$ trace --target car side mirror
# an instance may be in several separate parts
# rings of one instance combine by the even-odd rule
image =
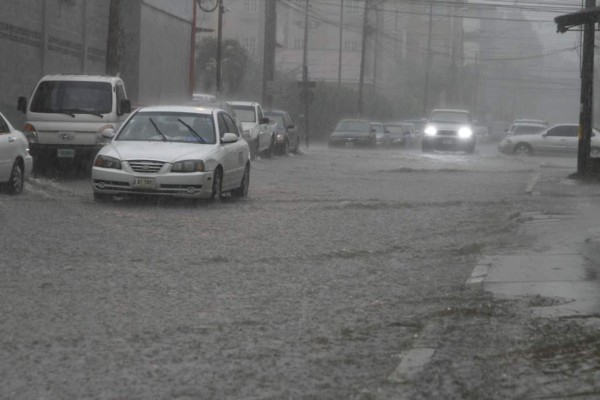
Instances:
[[[131,101],[128,99],[122,99],[120,105],[121,110],[121,114],[127,114],[131,113]]]
[[[27,106],[27,102],[26,97],[22,96],[20,96],[19,98],[18,96],[18,101],[17,110],[22,112],[25,113],[26,113]]]
[[[221,143],[224,144],[234,143],[238,141],[238,136],[233,133],[225,133],[221,138]]]
[[[262,119],[261,117],[260,124],[268,124],[270,121],[271,120],[267,117],[263,117]]]
[[[295,125],[293,124],[289,124],[291,125],[288,125],[287,129],[295,129]]]

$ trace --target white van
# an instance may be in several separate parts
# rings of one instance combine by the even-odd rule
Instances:
[[[25,97],[18,97],[18,109],[26,114],[26,122],[22,131],[28,138],[31,153],[37,168],[49,161],[58,160],[71,161],[79,165],[88,166],[107,139],[102,136],[103,131],[110,129],[116,130],[131,111],[131,104],[127,97],[123,81],[118,77],[83,75],[50,75],[42,78],[36,86],[29,102]]]

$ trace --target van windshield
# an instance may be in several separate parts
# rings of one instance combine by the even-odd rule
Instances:
[[[106,114],[112,112],[112,85],[108,82],[70,81],[44,81],[40,83],[32,100],[30,111],[42,113],[67,113]]]

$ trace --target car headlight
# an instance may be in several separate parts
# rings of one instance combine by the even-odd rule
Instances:
[[[171,172],[189,173],[190,172],[205,172],[205,166],[203,160],[186,160],[173,163],[171,167]]]
[[[122,168],[121,161],[113,157],[102,155],[98,155],[95,160],[94,162],[94,166],[96,167],[105,168],[116,169],[121,170]]]
[[[426,136],[434,136],[437,134],[437,130],[434,126],[430,125],[425,128],[424,132]]]
[[[467,127],[461,127],[458,132],[458,136],[461,138],[470,138],[473,136],[473,132],[471,128]]]
[[[30,123],[26,123],[23,128],[23,132],[27,139],[29,143],[37,143],[37,131],[35,127],[31,124]]]

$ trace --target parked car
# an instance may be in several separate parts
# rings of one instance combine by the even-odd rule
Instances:
[[[375,130],[370,125],[369,120],[344,119],[339,122],[330,136],[328,143],[330,147],[341,146],[376,146]]]
[[[542,125],[548,128],[549,126],[548,122],[544,120],[539,119],[521,118],[519,119],[515,119],[511,125],[511,129],[510,127],[509,130],[512,130],[512,126],[516,125],[514,124],[528,123]]]
[[[275,149],[279,154],[287,156],[291,152],[295,154],[299,153],[300,143],[300,135],[298,129],[288,112],[281,110],[267,110],[263,113],[272,122],[276,122],[276,128],[274,136],[274,141]]]
[[[566,154],[576,155],[578,151],[579,141],[579,124],[559,124],[538,133],[519,135],[511,135],[506,137],[499,143],[498,148],[500,152],[521,155],[530,155],[536,153],[543,153]],[[591,141],[591,154],[595,156],[600,155],[600,131],[593,129]]]
[[[111,140],[96,156],[92,169],[92,181],[95,201],[103,201],[114,195],[126,195],[139,194],[197,198],[220,199],[225,192],[230,192],[234,196],[247,196],[250,174],[250,151],[247,142],[241,138],[233,118],[221,109],[184,106],[157,106],[138,109],[122,126],[116,134],[112,131],[105,132],[105,136]]]
[[[399,145],[408,147],[412,145],[417,138],[415,128],[413,123],[401,122],[391,122],[387,123],[384,123],[384,128],[389,138],[388,145]]]
[[[520,122],[512,125],[510,129],[507,133],[507,135],[522,135],[533,134],[541,132],[547,130],[548,128],[547,126],[539,123],[524,123],[526,122],[520,123]]]
[[[375,131],[376,144],[386,146],[389,142],[390,136],[385,130],[383,123],[379,122],[375,122],[371,121],[370,123],[371,129]]]
[[[105,143],[102,134],[106,130],[115,130],[128,116],[131,111],[131,103],[126,94],[124,82],[118,77],[91,75],[49,75],[41,78],[37,84],[29,101],[23,96],[18,98],[18,110],[26,114],[26,122],[22,132],[27,136],[32,156],[35,158],[36,169],[43,166],[46,160],[59,160],[64,164],[88,168],[96,154]]]
[[[465,151],[468,153],[473,153],[476,145],[476,138],[473,127],[471,115],[468,110],[446,109],[438,109],[432,111],[425,129],[422,144],[422,152],[430,152],[437,150]]]
[[[8,194],[19,194],[23,189],[25,180],[29,178],[33,165],[33,159],[29,152],[29,145],[26,136],[21,132],[15,129],[5,117],[0,112],[0,182]]]
[[[232,106],[243,126],[243,136],[249,144],[253,158],[262,154],[269,158],[272,155],[274,147],[274,133],[276,124],[271,122],[268,117],[265,117],[261,106],[258,102],[244,101],[232,101],[227,102]]]
[[[421,136],[424,134],[424,130],[427,124],[427,118],[410,118],[412,119],[407,119],[402,121],[402,122],[411,123],[414,125],[416,135]]]
[[[194,98],[190,101],[185,104],[188,105],[215,108],[220,108],[226,111],[235,121],[239,132],[243,132],[243,127],[242,123],[239,119],[234,109],[227,101],[221,100],[217,100],[214,98]]]

